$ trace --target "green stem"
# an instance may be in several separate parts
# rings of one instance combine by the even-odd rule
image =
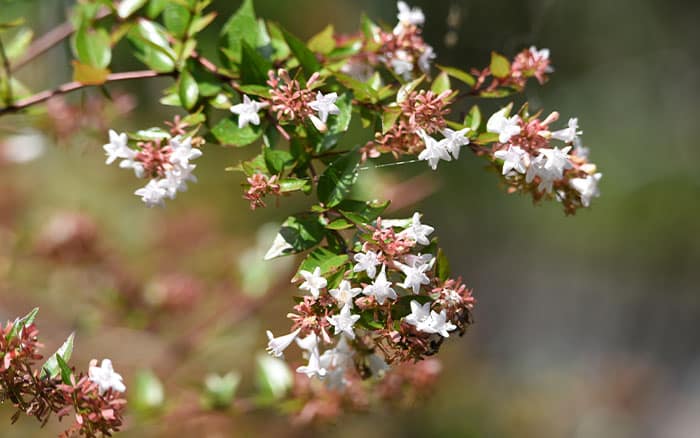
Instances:
[[[13,101],[11,79],[11,70],[9,60],[7,56],[1,38],[0,40],[0,57],[2,62],[2,66],[4,71],[5,81],[5,92],[4,99],[7,106],[11,105]]]

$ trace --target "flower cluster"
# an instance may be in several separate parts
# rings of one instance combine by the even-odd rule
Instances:
[[[597,170],[596,166],[588,161],[588,150],[582,146],[577,118],[570,118],[566,128],[552,131],[548,126],[560,117],[556,111],[541,121],[536,115],[528,116],[523,110],[522,115],[509,116],[510,107],[505,107],[492,115],[487,122],[487,131],[498,136],[498,141],[494,143],[490,151],[491,157],[499,167],[510,192],[518,191],[532,194],[534,200],[538,201],[544,197],[552,197],[562,203],[567,214],[574,214],[577,208],[589,206],[592,198],[599,196],[598,184],[602,176]],[[563,143],[561,148],[551,143],[555,140]]]
[[[43,357],[36,351],[43,346],[38,341],[38,331],[33,322],[37,310],[26,316],[7,323],[0,331],[0,396],[2,400],[9,399],[17,409],[12,418],[15,422],[22,413],[35,418],[44,425],[54,413],[60,419],[72,414],[76,420],[62,436],[85,436],[89,437],[108,436],[120,429],[126,401],[120,397],[126,389],[121,376],[113,370],[111,361],[104,359],[100,368],[96,366],[96,361],[91,362],[88,376],[80,374],[76,377],[66,363],[72,348],[72,337],[69,338],[70,348],[63,348],[56,353],[38,369],[34,365]]]
[[[458,280],[448,278],[442,257],[431,238],[434,228],[421,222],[421,214],[415,213],[411,219],[385,220],[378,218],[373,225],[368,224],[357,236],[357,243],[353,246],[352,260],[332,272],[321,266],[303,265],[299,273],[299,289],[309,294],[303,296],[288,316],[293,322],[290,334],[276,337],[268,331],[268,351],[278,358],[294,341],[303,351],[308,363],[297,368],[298,373],[324,380],[329,388],[343,389],[357,377],[381,376],[393,365],[409,361],[418,361],[437,352],[443,340],[456,332],[463,333],[471,322],[471,312],[475,302],[470,291]]]
[[[134,192],[148,207],[163,206],[166,198],[174,199],[177,193],[186,191],[188,182],[196,182],[196,178],[192,173],[197,166],[189,162],[202,156],[202,151],[196,144],[201,143],[201,139],[183,135],[167,136],[144,141],[138,141],[135,148],[129,147],[127,134],[109,130],[109,142],[103,146],[107,156],[106,164],[111,164],[120,158],[120,168],[132,169],[137,178],[148,178],[149,182],[143,187]],[[176,121],[172,129],[181,131],[181,124]]]
[[[492,61],[492,65],[481,70],[473,69],[472,73],[477,78],[473,88],[475,93],[485,96],[499,96],[500,90],[507,90],[522,91],[525,87],[528,79],[534,77],[540,84],[544,84],[548,79],[548,75],[554,71],[551,65],[549,49],[537,49],[534,45],[518,53],[510,63],[499,55],[495,58],[499,60],[498,66],[506,71],[493,71],[498,67]]]

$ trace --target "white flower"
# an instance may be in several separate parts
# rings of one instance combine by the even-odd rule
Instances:
[[[562,141],[566,143],[574,143],[578,136],[582,134],[582,131],[578,130],[578,118],[570,118],[568,122],[568,127],[564,129],[555,131],[551,133],[551,137],[558,140]]]
[[[433,48],[430,46],[426,46],[426,47],[419,57],[418,62],[418,66],[424,74],[428,75],[430,72],[431,61],[436,58],[436,55]]]
[[[562,178],[564,170],[572,168],[573,164],[569,160],[568,152],[572,149],[570,145],[562,149],[554,148],[541,148],[539,151],[541,156],[545,156],[546,160],[544,164],[544,168],[554,173],[558,179]]]
[[[365,253],[358,253],[354,255],[354,260],[358,263],[353,267],[353,272],[359,272],[366,271],[368,277],[374,278],[376,274],[376,266],[379,265],[378,254],[375,252],[370,250]]]
[[[416,258],[411,261],[411,265],[406,265],[398,262],[394,262],[404,274],[406,276],[404,282],[398,285],[404,288],[412,290],[414,294],[418,294],[422,285],[430,284],[430,278],[424,273],[432,268],[435,259],[431,257],[430,261],[426,263],[422,262],[421,258]]]
[[[320,366],[327,369],[326,386],[331,389],[342,389],[346,384],[345,373],[348,367],[352,366],[352,351],[349,346],[345,337],[341,337],[337,344],[334,348],[326,350],[320,357]]]
[[[405,80],[410,80],[414,68],[413,59],[407,51],[399,49],[395,51],[393,56],[390,61],[391,67],[395,74],[402,77]]]
[[[309,107],[318,112],[318,116],[323,123],[326,123],[328,118],[329,114],[336,115],[340,114],[340,110],[335,103],[338,97],[337,93],[334,92],[324,95],[319,91],[316,96],[315,100],[309,103]]]
[[[451,322],[447,320],[446,310],[443,309],[439,314],[434,311],[431,311],[429,324],[431,329],[434,333],[438,333],[444,337],[449,337],[449,331],[455,330],[457,327]]]
[[[172,152],[169,159],[172,164],[183,168],[188,168],[190,160],[194,160],[202,156],[202,151],[198,148],[192,148],[191,138],[188,137],[183,139],[178,136],[171,139],[169,144],[172,149]]]
[[[427,302],[422,305],[416,300],[410,301],[411,313],[405,317],[405,322],[416,327],[417,330],[427,333],[435,333],[435,332],[431,325],[432,323],[430,305],[431,307],[431,302]]]
[[[409,7],[404,1],[397,1],[398,14],[397,17],[399,22],[395,28],[393,33],[397,34],[401,32],[404,26],[416,25],[417,26],[422,26],[425,21],[425,17],[421,9],[417,7],[413,8]]]
[[[456,131],[449,128],[444,128],[441,132],[445,139],[445,147],[448,152],[455,158],[453,159],[458,159],[460,150],[461,147],[470,143],[469,138],[465,136],[470,130],[470,128],[466,128]]]
[[[401,235],[413,240],[417,243],[426,246],[430,244],[429,235],[433,233],[434,229],[432,226],[427,225],[420,222],[421,213],[415,212],[412,217],[411,224],[404,230],[399,233]]]
[[[451,161],[452,158],[449,154],[447,148],[447,141],[443,139],[439,141],[430,136],[425,131],[421,130],[418,133],[425,143],[425,149],[420,152],[417,159],[427,161],[432,170],[436,170],[440,160]]]
[[[127,143],[128,139],[126,133],[119,134],[113,130],[109,130],[109,143],[102,145],[107,155],[107,159],[104,163],[108,165],[113,163],[117,158],[128,159],[133,158],[135,151],[128,147]]]
[[[174,199],[178,191],[179,192],[183,192],[187,190],[187,181],[197,182],[196,176],[192,174],[193,171],[196,167],[196,165],[189,165],[183,168],[177,166],[167,170],[164,178],[158,180],[158,184],[165,190],[167,195],[170,199]]]
[[[247,95],[243,95],[243,102],[235,105],[231,106],[230,111],[233,113],[238,115],[238,128],[245,128],[248,124],[259,125],[260,123],[260,117],[258,113],[260,110],[268,106],[268,102],[258,102],[250,99]]]
[[[584,178],[575,178],[571,179],[570,184],[572,188],[579,192],[582,203],[584,207],[589,207],[591,199],[594,197],[599,197],[600,195],[598,184],[602,177],[602,173],[596,173],[593,175],[589,175]]]
[[[549,59],[550,55],[550,51],[548,48],[544,48],[539,50],[534,46],[531,46],[529,49],[533,57],[537,60],[544,60]]]
[[[580,138],[577,136],[574,140],[574,154],[579,157],[583,158],[588,159],[590,152],[590,148],[583,146],[583,144]]]
[[[133,157],[124,159],[120,162],[119,167],[123,169],[133,169],[134,173],[137,178],[143,178],[145,171],[144,167],[142,162],[136,160],[136,156],[134,153]]]
[[[318,376],[319,378],[323,378],[327,375],[327,370],[321,366],[320,359],[320,355],[318,349],[310,352],[308,364],[304,366],[300,366],[295,370],[299,373],[306,374],[308,378],[312,378],[314,376]]]
[[[508,174],[512,169],[519,173],[524,174],[527,169],[527,159],[530,155],[520,147],[509,145],[507,149],[498,150],[494,154],[495,157],[504,161],[503,165],[502,174],[504,175]]]
[[[312,273],[306,270],[302,270],[298,273],[306,280],[298,287],[302,290],[308,290],[314,298],[318,298],[321,289],[325,288],[327,285],[327,281],[321,274],[321,269],[317,266]]]
[[[168,191],[160,184],[159,180],[151,179],[147,185],[135,191],[134,194],[142,198],[142,200],[149,208],[157,205],[164,206],[164,198],[168,195]]]
[[[351,339],[355,339],[355,334],[353,328],[354,324],[360,319],[360,315],[355,315],[351,314],[351,306],[346,304],[341,310],[340,313],[326,318],[330,324],[334,326],[334,333],[337,335],[343,333]]]
[[[361,293],[361,288],[351,288],[350,282],[346,280],[342,280],[337,289],[333,289],[329,291],[330,295],[342,306],[353,306],[353,298]]]
[[[266,333],[269,341],[266,350],[268,353],[275,357],[279,357],[283,356],[283,352],[296,338],[301,330],[301,328],[299,328],[294,331],[286,335],[280,336],[276,338],[273,336],[272,332],[268,330]]]
[[[100,395],[104,394],[107,390],[112,389],[117,392],[125,392],[126,388],[123,382],[122,376],[114,371],[111,360],[109,359],[103,359],[100,367],[94,366],[90,366],[88,371],[90,381],[97,384]]]
[[[263,260],[271,260],[287,253],[287,251],[293,249],[293,246],[289,243],[287,241],[283,235],[277,232],[272,244],[268,250],[264,255]]]
[[[326,377],[327,370],[321,366],[320,359],[320,355],[318,345],[318,339],[316,334],[313,332],[306,337],[302,339],[297,338],[296,341],[299,347],[308,352],[309,357],[309,361],[307,365],[298,367],[296,371],[305,374],[310,378],[316,375],[320,378]]]
[[[537,190],[541,192],[547,191],[545,192],[552,193],[553,182],[559,178],[554,170],[545,168],[546,160],[544,155],[540,155],[532,160],[526,174],[526,182],[529,183],[533,181],[535,177],[539,177],[540,179]]]
[[[367,285],[363,290],[363,294],[367,296],[373,296],[380,305],[383,305],[386,299],[396,299],[397,295],[393,288],[391,288],[392,283],[387,279],[385,270],[386,266],[382,264],[382,269],[377,277],[371,285]]]
[[[511,117],[507,117],[506,114],[509,110],[507,106],[492,115],[487,122],[487,131],[493,133],[499,134],[499,143],[507,143],[511,137],[520,133],[521,131],[520,124],[520,117],[517,115]]]

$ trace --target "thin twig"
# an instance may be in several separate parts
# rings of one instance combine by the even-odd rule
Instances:
[[[70,21],[65,21],[35,40],[29,47],[25,55],[12,65],[12,71],[16,71],[53,47],[74,33],[75,29],[73,25]],[[95,17],[96,21],[111,14],[111,12],[107,7],[99,11]]]
[[[55,96],[68,93],[88,87],[95,86],[94,84],[85,84],[74,81],[62,85],[52,90],[47,90],[20,100],[10,105],[0,109],[0,116],[5,114],[18,112],[33,105],[41,103]],[[104,83],[164,76],[171,76],[176,74],[172,72],[166,73],[161,73],[150,70],[142,70],[129,72],[113,73],[108,75]]]

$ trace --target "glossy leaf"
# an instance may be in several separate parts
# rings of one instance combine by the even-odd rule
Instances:
[[[438,65],[437,67],[443,72],[447,73],[451,77],[460,81],[472,87],[475,85],[476,81],[472,75],[457,68]]]
[[[58,362],[57,356],[61,356],[64,361],[69,361],[72,355],[74,342],[74,333],[72,333],[55,353],[49,357],[42,367],[40,377],[48,376],[51,378],[58,376],[61,371]]]
[[[319,179],[317,191],[319,200],[328,206],[334,206],[339,204],[350,192],[357,179],[358,173],[358,165],[360,157],[356,150],[352,150],[332,162],[324,172]]]
[[[492,52],[491,57],[490,68],[492,73],[494,77],[499,78],[503,78],[507,77],[510,73],[510,63],[507,58],[495,52]]]
[[[34,321],[38,313],[39,308],[37,307],[33,309],[26,315],[24,317],[15,319],[12,327],[6,336],[6,340],[8,341],[12,339],[18,335],[25,327],[31,325]]]
[[[338,254],[325,248],[317,248],[310,252],[302,262],[298,270],[305,270],[311,272],[313,272],[316,267],[319,267],[321,271],[321,275],[325,275],[331,272],[335,272],[342,266],[348,262],[349,258],[347,254]]]
[[[325,55],[330,53],[334,49],[336,44],[334,36],[334,29],[333,25],[328,25],[325,29],[316,35],[311,38],[308,43],[308,48],[312,51],[320,53]]]
[[[226,23],[222,29],[221,36],[221,43],[227,54],[233,62],[239,63],[241,59],[242,42],[244,41],[253,47],[257,47],[259,38],[258,35],[259,30],[252,0],[244,0],[243,4]]]
[[[77,56],[81,63],[98,68],[105,68],[110,64],[111,58],[111,42],[109,34],[103,29],[92,30],[85,27],[81,27],[76,32],[74,38],[74,42]]]
[[[283,36],[292,53],[297,59],[304,72],[309,76],[321,70],[321,65],[312,51],[300,40],[282,28]]]
[[[166,29],[173,34],[176,38],[183,38],[187,33],[191,18],[191,15],[189,11],[185,6],[170,2],[163,12],[163,21]]]
[[[181,103],[185,109],[190,110],[196,105],[199,95],[198,84],[188,70],[183,70],[179,76],[178,85],[178,94]]]
[[[121,0],[117,7],[117,15],[122,19],[128,18],[130,16],[140,8],[145,5],[147,0]]]
[[[99,85],[104,83],[107,79],[110,73],[110,69],[96,67],[78,62],[79,61],[72,61],[73,69],[73,80],[87,85]]]
[[[289,247],[281,253],[284,255],[298,253],[312,248],[320,243],[325,235],[325,231],[315,215],[304,213],[291,216],[287,218],[280,228],[279,235]]]
[[[450,80],[448,74],[445,72],[441,72],[434,80],[431,86],[431,91],[436,94],[439,94],[443,92],[451,89]]]
[[[265,84],[268,78],[267,73],[272,68],[272,64],[266,59],[253,47],[243,40],[241,50],[242,50],[240,71],[242,81],[246,84],[256,84],[261,85]]]
[[[241,128],[238,127],[237,122],[229,118],[221,120],[211,131],[214,136],[220,144],[232,146],[245,146],[251,144],[262,135],[262,131],[259,127],[255,127],[249,124],[245,127]]]

